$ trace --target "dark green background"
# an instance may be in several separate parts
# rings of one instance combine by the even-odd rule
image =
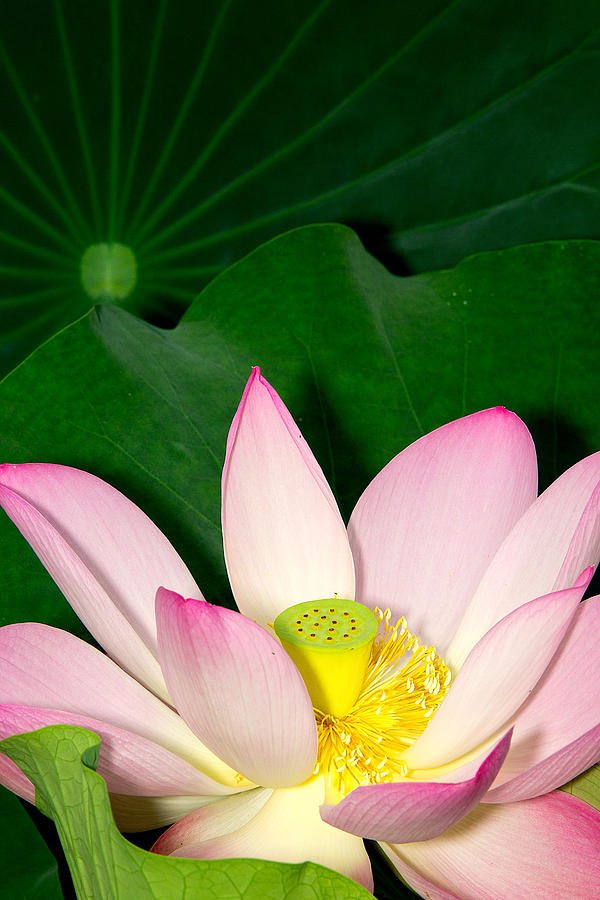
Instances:
[[[288,228],[311,222],[341,221],[354,227],[370,249],[396,271],[423,271],[451,265],[470,253],[544,239],[599,236],[600,120],[597,113],[600,9],[596,0],[451,0],[373,0],[367,4],[359,0],[110,0],[83,4],[77,0],[9,0],[3,5],[1,69],[3,73],[1,150],[5,187],[0,195],[1,370],[6,371],[56,328],[85,312],[91,304],[79,285],[78,263],[87,245],[101,241],[129,242],[139,258],[139,284],[124,306],[155,322],[172,325],[209,277],[266,239]]]

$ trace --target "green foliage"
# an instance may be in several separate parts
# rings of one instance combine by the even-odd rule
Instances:
[[[60,900],[63,896],[60,886],[56,859],[31,821],[18,797],[1,788],[2,823],[0,827],[0,836],[2,844],[2,888],[7,898],[22,898],[28,900]]]
[[[312,863],[294,865],[254,860],[203,861],[163,857],[141,849],[127,841],[115,827],[105,783],[94,771],[99,749],[99,738],[91,732],[70,726],[51,726],[0,741],[0,750],[11,758],[33,782],[36,789],[36,805],[55,821],[67,858],[78,897],[111,900],[134,897],[139,900],[170,900],[174,898],[206,900],[368,900],[370,893],[352,881],[332,871]]]
[[[339,226],[316,226],[294,231],[266,244],[211,283],[194,303],[176,329],[163,332],[114,307],[99,307],[44,345],[0,384],[0,430],[3,459],[15,463],[35,460],[75,465],[105,478],[138,503],[170,537],[211,601],[231,603],[221,549],[219,480],[227,432],[252,364],[259,364],[295,415],[331,482],[346,516],[370,479],[395,453],[424,433],[457,416],[498,403],[513,409],[526,420],[541,448],[542,480],[545,484],[579,458],[600,447],[600,423],[595,413],[599,379],[593,335],[599,320],[600,245],[593,242],[549,243],[472,257],[452,270],[406,278],[394,277],[365,252],[353,233]],[[0,537],[4,551],[0,623],[33,618],[77,631],[81,627],[11,523],[1,520]]]
[[[0,65],[4,82],[0,139],[6,188],[0,194],[2,213],[0,287],[0,371],[5,372],[50,334],[87,311],[91,303],[80,285],[79,262],[89,244],[117,241],[133,248],[138,262],[138,287],[122,304],[147,319],[173,324],[203,284],[229,264],[278,232],[309,222],[341,221],[354,226],[377,256],[416,272],[451,265],[471,252],[545,239],[599,236],[600,119],[598,112],[600,6],[593,0],[487,0],[371,0],[366,9],[363,0],[202,0],[133,0],[83,4],[77,0],[9,0],[4,5]]]
[[[210,600],[232,604],[223,564],[219,515],[219,479],[228,428],[252,364],[259,364],[289,406],[332,483],[346,517],[367,481],[403,446],[451,418],[498,403],[517,410],[531,428],[540,450],[543,484],[579,458],[600,447],[600,423],[596,415],[600,377],[595,340],[599,322],[600,245],[593,242],[549,243],[471,257],[452,270],[407,278],[394,277],[368,254],[351,231],[339,226],[315,226],[294,231],[268,243],[213,281],[192,305],[176,329],[164,332],[114,307],[99,307],[49,341],[0,384],[0,436],[2,460],[58,462],[86,469],[116,485],[143,508],[172,540]],[[0,623],[37,619],[85,636],[83,628],[11,522],[0,520],[3,566]],[[22,834],[21,845],[29,854],[30,821],[22,814],[7,821]],[[389,895],[376,888],[380,900]]]
[[[600,810],[600,764],[597,764],[587,771],[578,776],[562,788],[564,790],[598,810]]]

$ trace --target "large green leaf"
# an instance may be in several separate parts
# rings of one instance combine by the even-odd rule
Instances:
[[[211,599],[228,602],[229,594],[221,552],[219,479],[227,432],[252,364],[259,364],[293,411],[332,484],[346,516],[369,479],[403,446],[451,418],[498,403],[514,409],[527,421],[541,449],[542,480],[544,484],[577,459],[600,446],[600,421],[596,414],[599,377],[594,334],[599,322],[600,244],[593,242],[548,243],[471,257],[452,270],[401,278],[391,275],[364,250],[354,234],[341,226],[313,226],[289,233],[265,245],[210,283],[174,330],[168,332],[149,325],[113,306],[98,307],[44,345],[0,384],[0,445],[3,459],[14,462],[41,460],[80,466],[104,477],[138,502],[168,534]],[[4,547],[2,621],[26,615],[67,624],[43,571],[11,524],[2,520],[0,535]]]
[[[600,446],[600,422],[595,414],[599,374],[593,335],[599,318],[600,245],[593,242],[552,243],[475,256],[450,271],[405,278],[394,277],[365,252],[352,232],[338,226],[317,226],[292,232],[265,245],[211,283],[172,332],[152,327],[114,307],[99,307],[44,345],[0,385],[0,440],[3,458],[12,461],[45,460],[85,467],[115,484],[142,506],[167,533],[211,598],[227,603],[229,595],[221,554],[219,478],[227,431],[252,363],[260,363],[300,422],[335,489],[346,515],[370,478],[403,446],[449,419],[499,402],[515,410],[527,421],[541,449],[542,483],[546,483],[578,458]],[[71,628],[75,620],[18,534],[5,520],[0,529],[4,552],[0,623],[27,615]]]
[[[0,442],[2,459],[15,462],[38,460],[70,464],[92,471],[119,487],[149,513],[178,548],[209,600],[231,603],[222,557],[219,523],[219,478],[228,427],[252,364],[258,363],[286,401],[330,478],[346,517],[362,489],[390,457],[415,438],[454,417],[498,403],[515,409],[531,427],[539,448],[543,484],[580,457],[600,447],[600,421],[596,415],[600,376],[594,339],[599,323],[600,244],[593,242],[548,243],[471,257],[452,270],[406,278],[394,277],[368,254],[352,232],[340,226],[316,226],[294,231],[265,245],[210,283],[173,332],[155,328],[114,307],[100,307],[51,339],[0,384]],[[83,634],[83,629],[11,522],[0,520],[0,544],[3,550],[0,622],[40,620]]]
[[[86,246],[105,241],[131,245],[138,260],[138,286],[123,305],[154,321],[173,322],[211,275],[276,233],[302,223],[337,220],[354,225],[377,256],[418,271],[450,265],[471,252],[542,239],[599,236],[600,117],[598,113],[600,7],[595,0],[487,0],[371,0],[367,8],[362,0],[202,0],[132,0],[82,4],[79,0],[10,0],[3,5],[1,67],[4,78],[1,137],[6,188],[1,194],[0,370],[5,371],[63,324],[86,312],[92,303],[79,282],[79,263]]]
[[[105,783],[95,771],[100,745],[99,738],[91,732],[69,726],[53,726],[0,741],[0,750],[12,759],[31,780],[36,788],[36,805],[55,821],[68,861],[78,898],[157,900],[275,900],[367,900],[372,895],[347,877],[312,863],[294,865],[248,859],[207,861],[163,857],[144,850],[128,842],[119,832],[114,822]]]

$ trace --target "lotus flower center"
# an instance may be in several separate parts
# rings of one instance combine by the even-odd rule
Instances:
[[[132,250],[127,246],[117,243],[100,243],[88,247],[81,258],[80,271],[82,284],[87,295],[93,299],[104,300],[119,300],[124,299],[130,295],[134,288],[137,280],[137,267],[136,258]]]
[[[313,703],[319,741],[318,761],[314,772],[326,774],[328,784],[342,796],[358,786],[398,780],[410,775],[402,756],[421,734],[446,695],[451,679],[450,669],[433,647],[423,646],[409,630],[403,618],[392,626],[390,611],[371,610],[363,605],[337,598],[298,604],[280,614],[273,624],[277,635],[302,674]]]

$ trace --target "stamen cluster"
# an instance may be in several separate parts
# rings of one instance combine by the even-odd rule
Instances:
[[[373,645],[362,690],[354,706],[343,716],[338,718],[315,709],[319,741],[318,762],[314,772],[328,773],[328,784],[344,796],[357,786],[388,782],[411,776],[402,758],[403,753],[421,734],[446,695],[451,679],[450,669],[432,646],[422,646],[408,628],[404,618],[392,626],[390,609],[383,612],[377,608],[375,612],[380,624]]]

